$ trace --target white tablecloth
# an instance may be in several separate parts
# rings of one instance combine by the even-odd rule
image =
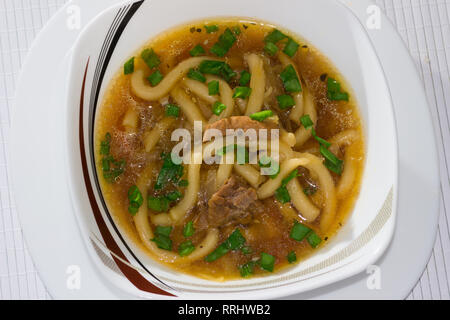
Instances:
[[[441,208],[437,240],[430,260],[426,269],[408,299],[450,299],[450,159],[450,4],[450,0],[376,0],[377,4],[385,11],[398,30],[415,60],[424,82],[438,139],[441,175]],[[22,64],[33,39],[51,17],[68,0],[0,0],[0,187],[0,299],[51,299],[34,266],[23,240],[21,228],[14,205],[10,176],[6,162],[8,149],[11,115],[16,81]]]

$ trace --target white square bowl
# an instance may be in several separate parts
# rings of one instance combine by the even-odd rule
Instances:
[[[195,299],[256,299],[281,297],[321,287],[359,273],[375,262],[388,246],[394,231],[397,193],[397,138],[390,94],[380,63],[364,28],[348,8],[336,0],[282,0],[263,2],[256,0],[232,0],[216,2],[205,0],[154,0],[148,1],[129,1],[105,11],[94,19],[81,34],[73,49],[67,100],[68,173],[71,193],[80,230],[93,260],[107,279],[127,292],[140,297],[151,298],[177,297]],[[152,260],[117,227],[101,195],[94,166],[93,133],[97,107],[112,77],[132,53],[153,37],[175,26],[193,21],[220,16],[250,18],[265,21],[289,30],[305,39],[330,59],[351,86],[361,112],[366,136],[366,162],[360,195],[349,219],[334,238],[314,255],[290,269],[266,277],[217,283],[178,273]]]

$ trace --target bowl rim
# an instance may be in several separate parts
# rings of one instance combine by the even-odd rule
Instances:
[[[389,229],[384,229],[385,233],[387,230],[387,236],[384,236],[384,240],[369,257],[366,257],[362,264],[351,262],[355,264],[352,270],[348,272],[337,273],[333,281],[323,282],[316,286],[310,286],[309,290],[335,282],[353,275],[362,271],[369,265],[375,262],[382,254],[388,246],[393,234],[393,223],[391,223]],[[142,4],[143,1],[129,0],[123,3],[115,5],[107,9],[91,21],[81,33],[77,41],[74,46],[73,55],[77,53],[79,48],[83,43],[85,37],[96,25],[103,18],[115,10],[130,6],[132,7],[138,3]],[[391,202],[392,208],[392,221],[395,221],[397,202],[398,170],[398,163],[396,126],[394,122],[394,129],[395,135],[394,137],[396,149],[393,155],[395,166],[395,171],[393,179],[393,185]],[[88,240],[96,242],[92,239],[92,235],[86,232],[85,222],[76,214],[79,227],[90,251],[90,255],[98,265],[103,265],[98,256],[98,250],[92,250],[93,246]],[[255,296],[263,298],[278,297],[302,291],[295,288],[288,289],[289,285],[281,292],[277,292],[272,289],[261,289]],[[153,298],[153,294],[142,293],[135,290],[130,290],[129,285],[116,281],[112,281],[123,289],[136,295],[140,296]],[[70,74],[71,79],[74,72],[79,72],[79,66],[76,62],[76,57],[72,56],[72,62]],[[71,187],[71,195],[75,204],[78,200],[73,195],[79,191]],[[392,112],[392,103],[391,95],[387,86],[386,87],[390,102],[390,108]],[[74,182],[73,178],[73,172],[68,172],[71,186]],[[107,279],[118,278],[108,273]],[[70,141],[73,141],[73,137],[69,130],[68,134]],[[72,80],[68,90],[75,88]],[[223,295],[219,292],[209,292],[206,296],[216,293]],[[328,1],[339,3],[339,1],[333,0]],[[230,292],[230,296],[237,296]],[[78,213],[80,208],[75,208]],[[101,240],[97,245],[101,246]],[[361,257],[357,258],[362,262]],[[73,129],[73,125],[68,127]],[[70,153],[74,154],[73,149]],[[79,87],[78,83],[75,87]],[[394,119],[392,113],[392,120]],[[109,228],[111,226],[107,223]],[[380,63],[379,66],[382,70]],[[376,51],[372,48],[375,53]]]

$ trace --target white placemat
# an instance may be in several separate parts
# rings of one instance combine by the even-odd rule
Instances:
[[[425,86],[435,126],[439,149],[441,177],[441,190],[442,194],[439,227],[435,247],[427,267],[408,299],[450,299],[450,180],[450,31],[450,0],[376,0],[377,5],[385,12],[397,28],[415,60]],[[0,299],[51,299],[34,267],[33,263],[24,243],[20,226],[14,204],[10,178],[6,161],[8,153],[9,133],[15,86],[22,63],[34,38],[51,17],[67,0],[0,0],[0,188]],[[411,130],[420,130],[420,128],[411,128]]]

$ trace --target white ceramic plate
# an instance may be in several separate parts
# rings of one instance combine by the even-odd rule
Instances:
[[[102,297],[106,298],[117,297],[118,291],[106,286],[93,270],[85,254],[85,249],[80,244],[80,239],[74,227],[74,222],[64,186],[62,150],[64,142],[54,132],[62,132],[63,127],[58,112],[64,87],[51,88],[42,84],[35,79],[42,79],[45,69],[40,67],[45,63],[38,64],[32,61],[52,62],[61,60],[69,48],[72,37],[60,29],[65,23],[65,12],[60,12],[57,17],[37,41],[26,64],[18,93],[13,131],[13,174],[18,205],[27,241],[36,263],[51,293],[56,297]],[[413,161],[407,162],[413,165],[416,173],[425,175],[422,180],[428,182],[429,189],[421,192],[421,202],[428,205],[428,209],[437,203],[436,182],[436,172],[431,169],[424,171],[423,167],[432,168],[436,159],[431,135],[424,134],[419,142],[423,142],[422,150],[429,151],[432,166],[424,166],[423,161],[414,165]],[[405,273],[399,272],[392,272],[395,264],[390,263],[391,272],[386,274],[398,274],[397,281],[405,283],[404,290],[395,290],[396,286],[392,286],[392,290],[378,292],[398,298],[404,296],[417,278],[430,251],[432,241],[420,241],[420,254],[414,256],[415,261],[412,265],[416,272]],[[340,290],[340,297],[370,297],[371,292],[364,289],[364,279],[357,277],[346,281],[346,287],[341,284],[324,288],[320,293],[332,298],[334,290]],[[80,265],[83,277],[81,291],[69,291],[66,287],[65,269],[70,264]],[[420,220],[421,214],[415,210],[413,206],[408,206],[408,214],[417,216],[417,219],[403,219],[405,231],[414,230],[414,226],[429,227],[429,234],[434,235],[436,219]],[[423,105],[413,103],[418,99],[423,102],[423,93],[416,89],[418,93],[412,103],[408,106],[410,111],[414,106],[422,127],[430,124],[425,120],[430,118]],[[27,170],[27,163],[22,156],[27,149],[38,155],[52,155],[48,158],[36,157],[36,164],[42,169],[38,171],[31,169]],[[49,55],[45,49],[47,42],[56,38],[61,39],[60,43],[63,48]],[[64,75],[67,71],[67,66],[63,65],[59,74],[48,74],[48,79],[60,84],[65,82]],[[49,125],[34,131],[39,134],[31,136],[24,134],[23,128],[33,129],[40,119]],[[406,241],[397,237],[389,251],[407,244],[416,245],[414,239]],[[84,7],[84,17],[91,15],[102,7],[100,6],[91,11]],[[406,184],[403,192],[415,192],[411,184]],[[39,113],[29,107],[32,102],[34,106],[40,106]],[[411,72],[411,64],[406,63],[404,72]],[[413,73],[412,85],[417,85],[417,75]],[[404,147],[407,154],[412,146],[405,142]],[[403,262],[413,258],[413,255],[403,256]],[[56,98],[49,101],[48,97],[55,92],[60,94],[52,95]],[[394,38],[391,45],[398,44],[398,39]],[[390,257],[401,257],[394,251]],[[385,258],[382,265],[388,265]],[[312,298],[319,291],[310,294]],[[409,121],[415,121],[414,117],[410,117]],[[37,211],[39,215],[29,214]]]

